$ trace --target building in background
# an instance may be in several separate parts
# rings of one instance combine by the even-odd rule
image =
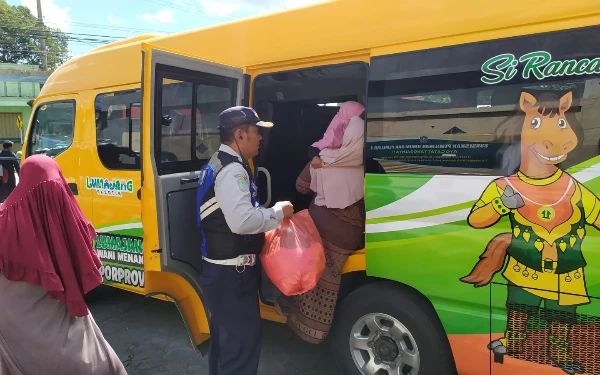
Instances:
[[[38,66],[17,64],[0,63],[0,143],[5,140],[10,140],[14,142],[13,152],[17,152],[21,149],[23,140],[30,117],[32,109],[28,102],[36,98],[39,94],[41,87],[51,73],[47,71],[41,71]],[[18,119],[21,119],[23,124],[20,130],[17,125]]]

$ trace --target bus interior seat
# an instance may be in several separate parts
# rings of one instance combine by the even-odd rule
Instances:
[[[129,131],[129,120],[126,118],[120,118],[118,119],[109,119],[106,126],[97,132],[97,148],[99,157],[105,167],[109,169],[122,169],[120,158],[121,154],[127,153],[128,149],[128,144],[125,148],[120,145],[124,132],[126,135]]]

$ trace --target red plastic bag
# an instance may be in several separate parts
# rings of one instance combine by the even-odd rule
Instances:
[[[266,274],[276,287],[286,296],[299,295],[312,290],[316,285],[325,269],[325,257],[323,247],[319,233],[307,209],[296,213],[290,220],[284,220],[279,227],[265,234],[265,242],[261,255],[261,262]]]

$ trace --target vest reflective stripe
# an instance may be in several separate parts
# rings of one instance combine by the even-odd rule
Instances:
[[[206,209],[205,210],[201,210],[200,214],[201,220],[205,219],[206,217],[220,208],[218,204],[215,201],[215,203]]]
[[[213,197],[206,202],[200,207],[200,211],[201,213],[207,209],[209,207],[215,204],[216,202],[216,197]]]
[[[213,197],[206,202],[201,206],[199,211],[200,217],[201,220],[205,218],[209,215],[214,212],[218,209],[220,208],[216,200],[216,197]]]

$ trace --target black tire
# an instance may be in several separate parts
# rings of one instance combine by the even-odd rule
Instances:
[[[361,375],[361,372],[355,363],[350,350],[350,337],[353,326],[363,317],[368,314],[376,313],[389,315],[403,324],[413,337],[419,352],[420,360],[418,375],[453,375],[458,374],[446,334],[437,316],[430,303],[419,293],[407,287],[389,282],[382,281],[368,284],[357,289],[348,295],[340,304],[337,311],[331,339],[332,351],[341,374],[348,375]],[[410,375],[417,375],[414,371]]]

